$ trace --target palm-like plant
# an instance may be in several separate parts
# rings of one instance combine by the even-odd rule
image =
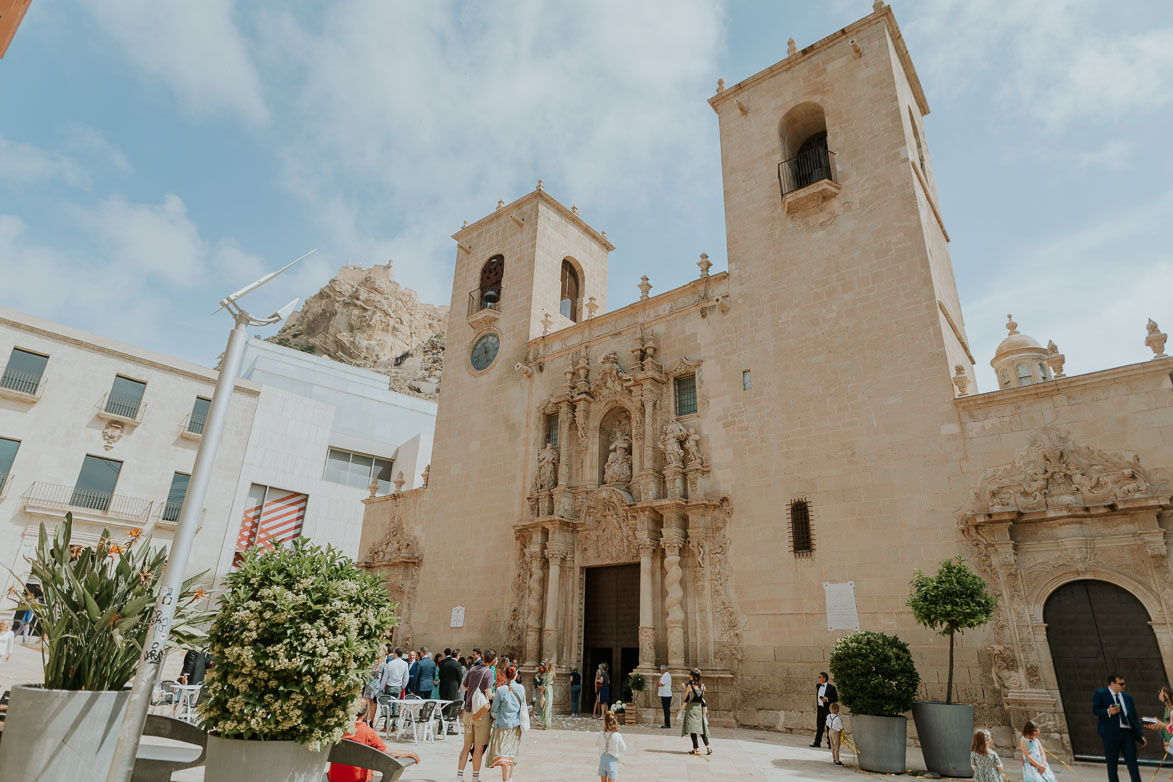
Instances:
[[[14,588],[9,592],[23,610],[31,610],[39,621],[47,642],[42,647],[45,689],[102,691],[122,689],[134,673],[153,618],[154,604],[168,553],[164,547],[151,548],[151,539],[134,530],[124,544],[113,543],[108,529],[104,531],[95,547],[72,544],[72,514],[68,514],[51,537],[42,523],[35,557],[31,559],[31,575],[40,582],[42,595]],[[188,648],[204,644],[199,626],[211,617],[196,605],[205,593],[194,585],[203,573],[184,581],[168,642],[177,647]]]

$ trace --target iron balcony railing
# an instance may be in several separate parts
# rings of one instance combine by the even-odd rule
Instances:
[[[12,368],[5,368],[0,376],[0,388],[6,389],[34,396],[39,396],[44,381],[42,373],[33,373]]]
[[[111,492],[40,482],[35,482],[25,496],[26,504],[65,511],[76,510],[96,511],[108,516],[131,521],[147,521],[153,503],[149,500],[118,495]]]
[[[823,147],[813,147],[788,160],[782,161],[778,167],[778,174],[782,195],[784,196],[823,180],[837,182],[834,153]]]
[[[108,414],[136,421],[141,421],[141,415],[145,407],[141,399],[112,393],[108,393],[102,400],[101,410]]]
[[[487,309],[499,312],[501,308],[500,305],[500,292],[492,289],[484,291],[477,289],[470,292],[469,297],[469,304],[468,315],[473,315],[481,311]]]
[[[160,524],[174,526],[178,521],[180,517],[183,505],[183,501],[164,501],[158,504],[160,505],[156,515]],[[197,529],[201,529],[203,522],[206,509],[202,509],[197,522]]]
[[[0,473],[0,499],[3,499],[6,495],[7,489],[14,479],[14,476],[10,473]]]
[[[187,432],[198,435],[202,435],[206,424],[207,415],[199,415],[195,413],[190,413],[186,421],[184,428]]]

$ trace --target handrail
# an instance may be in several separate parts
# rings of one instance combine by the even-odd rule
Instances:
[[[29,489],[25,496],[26,503],[38,505],[63,511],[74,509],[94,511],[113,517],[134,521],[147,521],[153,504],[150,500],[114,494],[110,492],[39,482],[35,482]]]
[[[500,295],[500,290],[490,289],[483,292],[479,288],[469,292],[468,316],[470,316],[487,309],[500,312],[501,308],[499,299]]]
[[[825,180],[837,183],[837,175],[835,163],[835,154],[822,146],[815,146],[793,157],[778,164],[778,177],[783,197],[793,192]]]
[[[38,397],[41,395],[45,379],[43,373],[34,373],[7,367],[0,374],[0,387],[9,390]]]
[[[11,473],[0,473],[0,499],[3,499],[6,495],[6,489],[10,486],[14,479],[14,475]]]
[[[112,393],[107,393],[102,399],[100,409],[104,413],[126,419],[141,422],[143,412],[146,406],[141,399]]]
[[[203,434],[207,419],[207,415],[199,415],[191,413],[185,418],[183,426],[184,431],[194,434],[199,435]]]

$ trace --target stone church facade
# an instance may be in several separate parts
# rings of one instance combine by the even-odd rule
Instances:
[[[998,727],[1040,721],[1049,746],[1087,755],[1088,687],[1106,666],[1122,666],[1142,707],[1154,700],[1136,686],[1167,682],[1173,655],[1173,595],[1168,558],[1173,450],[1173,359],[1163,356],[1163,334],[1151,323],[1152,361],[1074,377],[1062,375],[1063,356],[1019,332],[1014,322],[993,363],[1003,387],[978,394],[922,121],[929,108],[891,10],[879,2],[873,14],[717,93],[709,100],[720,125],[729,269],[715,274],[702,254],[694,281],[654,296],[644,277],[639,301],[611,312],[606,306],[608,238],[539,187],[453,234],[458,248],[433,458],[422,488],[367,499],[361,564],[385,575],[402,614],[400,640],[437,647],[494,646],[533,664],[552,660],[560,670],[557,706],[569,711],[566,671],[607,661],[615,672],[702,669],[716,721],[783,731],[813,727],[813,687],[835,640],[855,627],[897,633],[912,645],[928,699],[944,697],[946,642],[916,625],[904,605],[912,572],[961,553],[1000,597],[995,621],[961,637],[955,696],[978,707],[978,721]],[[1141,639],[1121,652],[1122,637]],[[1009,726],[994,735],[1008,745]]]

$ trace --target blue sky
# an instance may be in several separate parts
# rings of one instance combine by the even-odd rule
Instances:
[[[318,253],[253,303],[259,311],[314,293],[348,257],[362,266],[394,258],[396,277],[430,302],[448,303],[455,248],[450,233],[531,189],[537,181],[614,240],[608,300],[612,308],[636,299],[640,274],[662,291],[692,279],[700,251],[724,268],[725,242],[716,117],[706,103],[719,76],[731,84],[783,58],[789,36],[802,48],[870,12],[872,0],[758,1],[416,3],[352,0],[323,3],[119,0],[87,3],[35,1],[0,67],[0,304],[204,364],[221,352],[229,321],[207,317],[223,294],[316,246]],[[988,363],[1011,311],[1025,333],[1060,345],[1070,375],[1146,359],[1145,320],[1173,328],[1173,153],[1173,3],[1094,0],[906,0],[893,5],[930,103],[927,136],[981,389],[995,387]]]

